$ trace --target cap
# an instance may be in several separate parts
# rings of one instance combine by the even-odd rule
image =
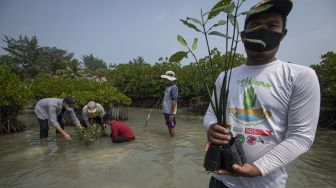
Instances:
[[[97,110],[97,106],[96,102],[92,101],[90,101],[87,105],[87,109],[88,113],[95,113]]]
[[[175,77],[175,73],[172,71],[166,71],[165,75],[161,75],[161,78],[163,78],[167,79],[171,81],[173,81],[177,80]]]
[[[68,103],[69,107],[73,107],[75,105],[75,101],[74,97],[70,96],[66,96],[66,98],[65,96],[63,100],[67,105]]]
[[[287,17],[291,10],[293,6],[293,4],[291,0],[262,0],[251,8],[250,10],[246,12],[247,16],[246,15],[245,24],[251,15],[252,15],[267,11],[268,10],[273,7],[280,11],[281,14],[285,17]]]

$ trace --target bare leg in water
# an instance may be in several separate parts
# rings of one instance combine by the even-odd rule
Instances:
[[[169,133],[171,137],[175,137],[175,127],[168,127]]]

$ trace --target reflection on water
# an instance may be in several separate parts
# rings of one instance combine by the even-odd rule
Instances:
[[[113,144],[110,138],[105,137],[98,140],[93,144],[89,146],[84,145],[76,139],[73,127],[67,127],[73,136],[74,141],[68,145],[61,139],[56,136],[52,127],[49,133],[49,143],[46,147],[39,144],[39,126],[33,113],[25,113],[20,118],[27,126],[26,131],[11,135],[0,136],[0,187],[77,187],[84,188],[89,187],[102,188],[106,187],[127,188],[137,187],[142,188],[162,188],[207,187],[209,179],[202,166],[204,156],[203,147],[206,139],[201,117],[190,116],[184,113],[180,113],[177,118],[176,138],[170,138],[168,131],[164,124],[164,120],[160,111],[152,111],[148,126],[144,127],[145,120],[148,110],[144,109],[130,109],[129,114],[130,120],[125,122],[135,131],[136,139],[130,143]],[[324,187],[336,187],[335,175],[336,171],[336,143],[333,137],[336,132],[319,131],[316,141],[312,149],[305,155],[288,165],[287,169],[289,176],[288,187],[314,187],[318,185]]]
[[[27,126],[26,131],[12,135],[0,136],[0,187],[107,187],[130,188],[137,187],[154,188],[161,187],[165,188],[180,187],[207,187],[209,177],[202,168],[202,162],[204,154],[203,149],[205,136],[201,117],[182,115],[178,116],[177,138],[170,138],[169,134],[164,122],[161,111],[152,111],[148,126],[144,127],[148,109],[129,109],[129,120],[125,122],[135,131],[136,138],[132,143],[113,144],[110,138],[105,137],[98,140],[89,147],[76,140],[74,128],[70,127],[65,128],[73,135],[74,142],[67,144],[61,139],[57,138],[52,127],[49,132],[49,146],[40,146],[39,141],[39,126],[33,113],[23,114],[20,118]]]
[[[315,139],[315,141],[311,149],[304,155],[295,160],[295,161],[287,166],[287,170],[289,175],[288,187],[298,187],[302,188],[309,187],[319,187],[323,188],[328,187],[336,188],[336,136],[336,131],[326,130],[319,130]]]

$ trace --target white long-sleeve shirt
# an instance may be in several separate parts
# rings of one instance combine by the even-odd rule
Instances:
[[[253,178],[212,175],[229,187],[272,188],[285,187],[287,176],[284,166],[308,150],[311,146],[314,140],[319,115],[320,101],[320,89],[318,79],[315,73],[311,68],[284,62],[277,60],[268,64],[255,66],[243,65],[233,69],[230,83],[226,117],[228,122],[232,124],[231,132],[243,142],[243,146],[248,162],[253,164],[262,172],[262,177],[254,177]],[[210,126],[218,121],[210,105],[204,119],[204,125],[207,131]],[[218,95],[221,87],[224,74],[222,72],[217,79],[216,84]]]

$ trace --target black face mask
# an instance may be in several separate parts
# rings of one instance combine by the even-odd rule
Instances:
[[[261,29],[256,31],[250,32],[244,32],[245,34],[245,38],[248,39],[254,39],[263,41],[266,45],[267,46],[263,46],[262,44],[251,42],[245,40],[244,43],[245,48],[251,51],[258,52],[262,52],[274,49],[274,48],[278,47],[283,36],[283,34],[272,31],[263,28]]]

